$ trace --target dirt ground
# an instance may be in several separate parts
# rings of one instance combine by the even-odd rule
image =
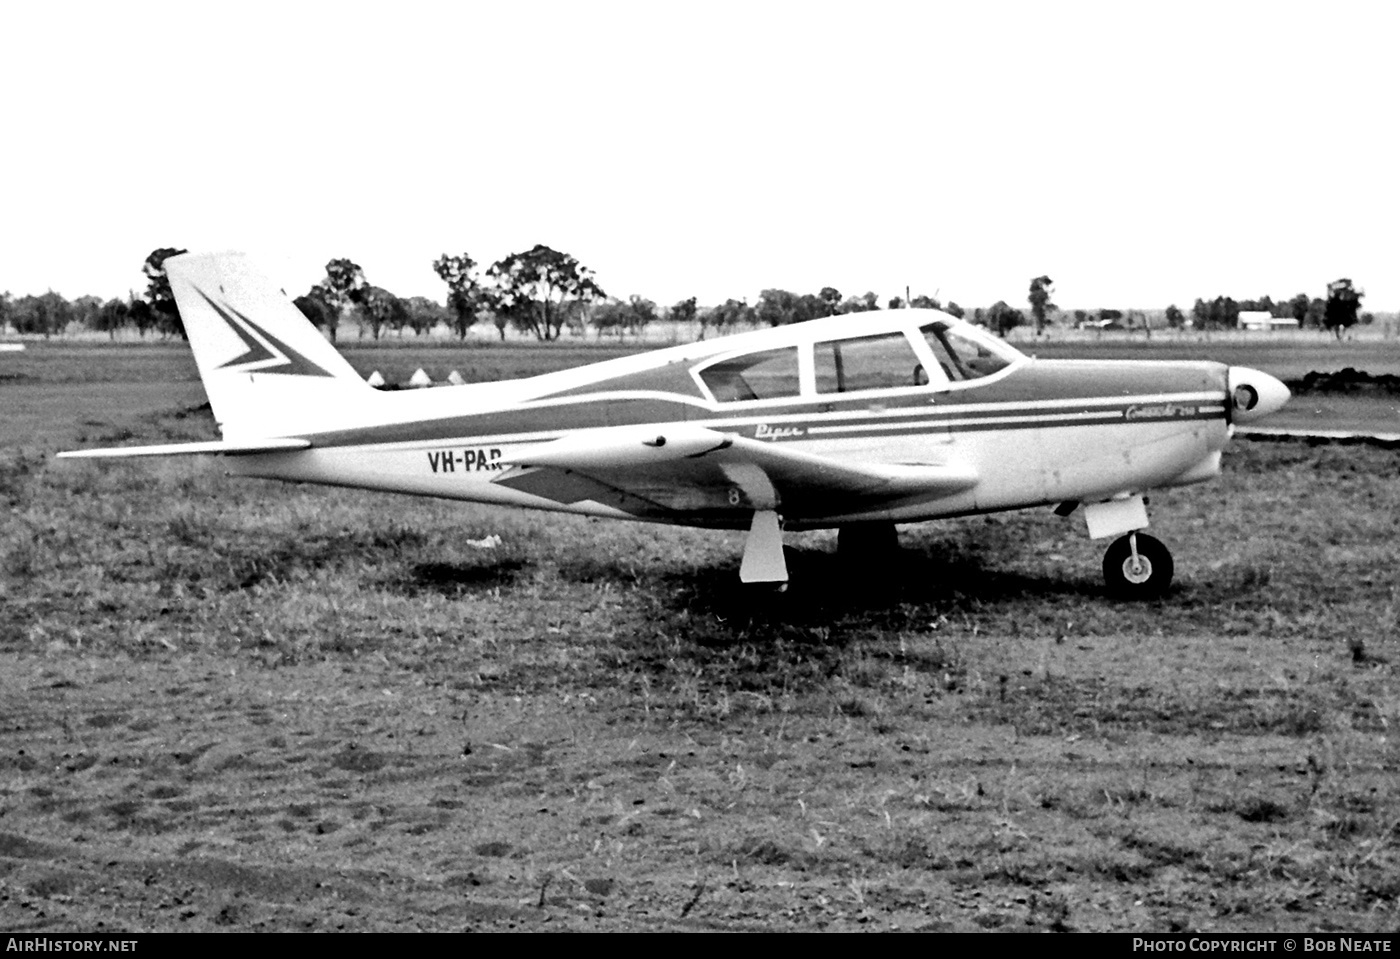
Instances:
[[[522,727],[567,725],[567,717],[513,717],[513,704],[468,698],[446,683],[392,670],[382,661],[273,669],[180,655],[156,659],[6,656],[0,662],[0,773],[6,799],[0,821],[0,926],[12,931],[337,930],[370,930],[609,926],[654,919],[679,921],[691,889],[658,889],[644,879],[561,865],[550,875],[539,870],[519,832],[581,831],[590,845],[609,813],[598,813],[605,784],[560,779],[554,743],[521,735]],[[638,822],[687,820],[654,791],[608,798]],[[473,794],[509,776],[518,823],[484,821]]]
[[[175,654],[162,658],[0,656],[0,766],[5,800],[0,822],[0,926],[12,931],[613,929],[984,928],[987,915],[1018,923],[1038,907],[1007,898],[1005,915],[978,888],[945,888],[943,904],[930,912],[930,890],[915,882],[901,901],[865,902],[859,881],[813,877],[777,842],[750,838],[732,863],[717,862],[704,838],[731,809],[696,800],[676,784],[688,774],[729,780],[743,767],[692,770],[699,745],[684,727],[580,745],[606,705],[585,691],[544,708],[514,696],[454,690],[455,683],[393,669],[384,660],[276,668]],[[739,750],[761,772],[791,754],[771,744]]]
[[[1225,711],[1214,735],[1192,731],[1212,715],[1203,695],[1153,723],[1120,702],[1103,704],[1104,733],[1033,712],[1054,698],[1083,718],[1089,701],[1077,670],[1132,654],[1129,641],[1059,655],[1060,684],[1025,679],[1000,695],[925,695],[922,715],[871,712],[849,701],[828,717],[779,714],[756,700],[678,719],[629,684],[516,689],[446,651],[421,668],[401,668],[382,656],[288,666],[175,650],[147,657],[22,654],[0,655],[0,927],[20,931],[793,930],[1394,930],[1393,824],[1371,829],[1371,814],[1393,809],[1394,751],[1382,733],[1370,749],[1294,729],[1301,719],[1265,701],[1247,722]],[[1180,650],[1180,663],[1209,656],[1210,642]]]

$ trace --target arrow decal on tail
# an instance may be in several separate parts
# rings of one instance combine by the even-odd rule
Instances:
[[[308,376],[333,377],[334,375],[288,346],[230,306],[218,304],[202,290],[195,288],[197,292],[240,338],[247,348],[244,353],[222,364],[218,368],[239,371]]]

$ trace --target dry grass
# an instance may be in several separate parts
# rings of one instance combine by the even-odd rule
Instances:
[[[1400,893],[1396,569],[1400,508],[1393,453],[1368,449],[1236,444],[1217,483],[1153,496],[1154,529],[1177,553],[1179,585],[1164,602],[1120,605],[1100,594],[1097,545],[1048,512],[968,519],[906,529],[902,565],[877,579],[841,567],[827,533],[791,537],[794,586],[782,596],[738,587],[739,536],[228,479],[196,463],[58,464],[31,450],[0,450],[0,912],[10,929],[581,928],[1393,930]],[[213,435],[198,412],[149,416],[109,413],[67,428],[140,442]],[[498,549],[468,545],[496,533]]]

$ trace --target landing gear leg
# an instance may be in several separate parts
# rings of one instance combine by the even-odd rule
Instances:
[[[1111,593],[1124,599],[1150,599],[1162,596],[1170,586],[1175,570],[1170,552],[1160,541],[1144,533],[1131,532],[1113,543],[1105,553],[1103,567],[1106,583]]]
[[[780,520],[776,511],[769,510],[754,511],[741,565],[740,578],[744,584],[761,583],[777,586],[780,590],[786,589],[788,574],[784,555]]]

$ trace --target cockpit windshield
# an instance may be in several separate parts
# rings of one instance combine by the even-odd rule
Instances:
[[[956,382],[978,379],[1000,371],[1023,357],[1015,348],[974,327],[939,320],[924,325],[921,329],[928,343],[949,381]]]

